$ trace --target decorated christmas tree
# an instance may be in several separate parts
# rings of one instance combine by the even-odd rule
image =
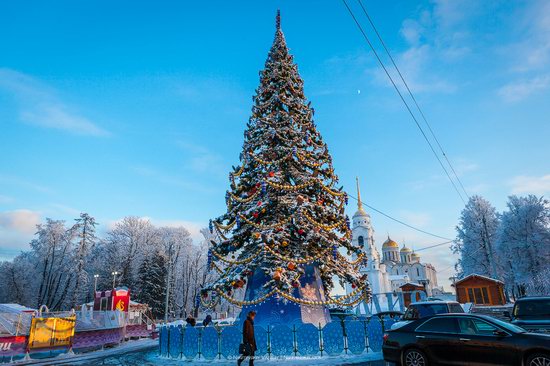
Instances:
[[[216,281],[202,291],[202,303],[206,306],[214,304],[222,298],[236,305],[247,307],[256,306],[258,321],[299,321],[325,324],[329,319],[327,305],[353,306],[371,295],[366,278],[358,273],[364,255],[361,248],[352,246],[349,218],[344,214],[348,196],[339,185],[328,149],[313,121],[314,111],[304,95],[303,82],[287,46],[280,24],[280,16],[278,12],[275,39],[260,77],[260,85],[253,98],[254,104],[244,137],[244,142],[239,165],[229,174],[230,189],[226,194],[227,212],[209,223],[214,239],[209,254],[209,265],[220,274]],[[344,287],[348,284],[353,290],[350,294],[336,298],[330,296],[335,278]],[[346,259],[351,255],[357,259],[353,261]]]

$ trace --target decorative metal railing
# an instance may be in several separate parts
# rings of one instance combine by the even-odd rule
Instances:
[[[256,356],[265,357],[289,357],[334,356],[344,354],[362,354],[366,352],[381,352],[384,330],[389,329],[396,319],[373,316],[365,320],[332,321],[323,327],[310,324],[293,325],[289,326],[282,324],[267,327],[255,326],[255,334],[257,346]],[[159,333],[159,352],[162,357],[182,359],[204,359],[208,360],[219,359],[233,359],[237,357],[239,345],[242,341],[241,324],[219,328],[212,326],[205,327],[177,326],[162,326]]]

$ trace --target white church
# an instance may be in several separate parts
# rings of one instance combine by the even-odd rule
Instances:
[[[362,247],[367,257],[360,272],[367,275],[373,294],[379,294],[399,292],[402,285],[409,283],[423,285],[426,289],[427,295],[431,296],[440,289],[438,287],[435,267],[429,263],[422,263],[418,254],[404,245],[400,248],[398,243],[389,238],[382,244],[382,258],[375,245],[373,229],[370,216],[364,209],[362,205],[358,179],[357,181],[358,211],[353,215],[352,224],[352,238],[354,245]]]

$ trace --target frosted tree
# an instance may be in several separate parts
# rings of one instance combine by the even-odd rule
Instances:
[[[151,224],[149,220],[137,217],[129,216],[116,223],[114,228],[108,232],[105,241],[104,247],[105,255],[100,259],[103,263],[103,268],[108,274],[102,277],[106,282],[102,285],[110,287],[108,280],[111,272],[116,271],[120,273],[120,277],[117,281],[118,284],[133,288],[135,283],[136,276],[139,266],[148,247],[153,247],[158,244],[159,239],[157,229]]]
[[[495,253],[495,249],[497,233],[499,222],[495,208],[486,199],[476,195],[470,198],[466,206],[461,213],[459,224],[457,227],[457,240],[452,247],[453,252],[460,255],[457,265],[457,269],[459,273],[459,277],[463,277],[473,273],[498,278],[498,257]]]
[[[36,257],[30,252],[24,252],[20,254],[11,262],[7,261],[0,263],[0,278],[3,278],[0,282],[0,303],[12,303],[23,304],[29,306],[34,306],[36,299],[35,290],[36,292],[36,281],[38,273],[36,263]]]
[[[248,121],[239,165],[229,174],[230,188],[226,194],[227,212],[211,222],[211,230],[217,234],[210,252],[212,265],[220,276],[207,288],[238,304],[247,304],[231,298],[234,290],[243,287],[252,274],[260,271],[267,279],[261,288],[264,294],[284,297],[288,300],[306,302],[293,296],[294,289],[300,286],[300,277],[304,275],[306,264],[314,265],[321,275],[323,297],[330,303],[330,292],[333,287],[333,277],[356,288],[354,300],[368,295],[368,283],[359,275],[358,268],[363,255],[360,249],[351,245],[349,219],[344,213],[348,197],[338,184],[338,177],[334,172],[331,155],[313,120],[314,111],[304,94],[302,79],[287,47],[278,16],[275,38],[264,67],[260,74],[260,84],[253,99],[252,115]],[[339,251],[359,256],[359,261],[349,262]]]
[[[181,275],[179,269],[184,266],[184,261],[186,256],[191,256],[195,253],[191,250],[192,242],[189,231],[183,227],[162,227],[158,229],[159,243],[159,253],[163,253],[165,257],[166,282],[163,286],[169,290],[169,310],[173,315],[176,311],[178,295],[177,287],[178,281]]]
[[[47,218],[45,224],[38,225],[37,232],[38,238],[31,241],[31,246],[33,253],[36,257],[36,263],[38,271],[37,278],[39,285],[36,294],[36,301],[35,306],[47,305],[50,309],[55,310],[61,309],[69,297],[67,296],[75,275],[72,271],[66,270],[70,265],[72,257],[72,243],[74,232],[65,228],[65,222],[60,220],[54,220]]]
[[[144,258],[139,268],[137,283],[136,282],[137,290],[137,301],[147,304],[150,306],[153,316],[157,319],[161,318],[164,314],[165,308],[166,276],[167,276],[166,261],[164,254],[158,251],[156,251]]]
[[[550,203],[542,197],[531,195],[524,197],[510,196],[507,205],[507,210],[501,215],[501,226],[499,232],[498,250],[501,255],[501,261],[506,282],[511,288],[514,294],[521,296],[526,294],[526,290],[529,285],[535,286],[540,273],[547,273],[550,268]]]
[[[85,300],[89,294],[89,275],[86,271],[85,267],[87,266],[90,252],[94,247],[97,239],[95,232],[97,223],[93,217],[86,213],[81,213],[75,224],[71,229],[76,237],[76,245],[74,251],[74,255],[75,267],[74,265],[75,280],[71,302],[71,307],[75,308],[79,301]]]

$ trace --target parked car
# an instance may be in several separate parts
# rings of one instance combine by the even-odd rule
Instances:
[[[395,329],[407,324],[415,320],[434,315],[449,313],[464,313],[464,310],[458,302],[454,301],[423,301],[410,304],[400,321],[392,325],[392,329]]]
[[[545,297],[525,297],[518,300],[515,303],[511,314],[507,314],[510,318],[512,323],[523,328],[529,332],[550,333],[550,296]]]
[[[550,364],[550,335],[525,332],[523,328],[484,315],[464,314],[442,314],[416,320],[397,329],[389,330],[384,336],[383,351],[384,361],[406,366],[447,365],[452,365],[537,366]]]
[[[376,316],[381,319],[388,319],[386,318],[395,319],[400,319],[405,314],[401,312],[395,310],[391,310],[389,311],[385,311],[374,314],[374,316]]]

